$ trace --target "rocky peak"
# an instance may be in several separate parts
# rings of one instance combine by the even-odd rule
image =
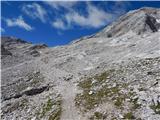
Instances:
[[[32,43],[31,43],[21,39],[14,37],[10,37],[2,36],[1,39],[1,59],[3,59],[2,62],[2,67],[6,68],[6,67],[10,66],[14,65],[13,66],[22,62],[33,59],[33,58],[38,57],[41,55],[43,49],[44,49],[48,46],[44,44],[33,45]],[[6,63],[8,64],[5,64]]]
[[[15,50],[27,47],[30,49],[28,50],[38,50],[46,48],[48,46],[45,44],[40,44],[34,45],[31,43],[26,41],[19,38],[14,37],[10,37],[2,36],[1,39],[1,46],[4,51],[4,49],[9,50]]]
[[[1,39],[1,44],[5,46],[12,44],[28,44],[26,43],[30,44],[32,44],[19,38],[7,36],[2,36]]]
[[[153,32],[157,32],[158,31],[160,27],[160,23],[158,22],[157,21],[154,17],[148,14],[146,14],[146,21],[145,21],[148,26],[149,26],[152,31]]]
[[[160,9],[145,7],[140,9],[131,11],[126,14],[122,16],[116,21],[112,24],[108,26],[94,36],[98,37],[116,37],[124,34],[130,31],[134,32],[139,35],[141,34],[157,32],[160,28]]]

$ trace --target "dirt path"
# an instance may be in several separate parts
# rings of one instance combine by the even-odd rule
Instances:
[[[51,80],[57,79],[52,77],[55,76],[57,76],[57,78],[61,77],[63,79],[56,80],[55,83],[54,89],[62,96],[62,109],[61,120],[86,120],[79,112],[75,105],[75,101],[74,101],[77,94],[78,92],[79,94],[79,89],[78,91],[77,86],[75,82],[76,81],[78,81],[78,76],[74,76],[74,78],[68,81],[65,81],[62,76],[62,75],[64,76],[70,74],[65,71],[64,71],[57,69],[53,68],[52,65],[48,65],[50,66],[45,66],[42,68],[47,68],[49,69],[45,70],[44,76],[45,75],[47,79]]]
[[[86,120],[82,117],[83,116],[79,114],[77,108],[76,109],[74,100],[76,95],[78,91],[76,85],[71,81],[63,81],[58,87],[58,89],[60,93],[62,96],[62,111],[61,120]]]

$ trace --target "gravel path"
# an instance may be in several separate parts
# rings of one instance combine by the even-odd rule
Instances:
[[[75,103],[74,101],[75,97],[78,92],[76,85],[73,81],[63,81],[60,83],[61,84],[57,86],[57,90],[59,91],[62,96],[62,111],[61,120],[84,120],[84,119],[80,113],[79,115],[79,113],[76,107],[75,108]]]

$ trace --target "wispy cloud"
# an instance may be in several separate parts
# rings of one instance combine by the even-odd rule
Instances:
[[[70,12],[65,15],[65,18],[68,24],[72,24],[73,23],[80,26],[86,27],[97,28],[107,24],[109,22],[113,20],[114,16],[113,14],[105,12],[104,10],[100,9],[95,6],[91,4],[87,4],[87,10],[86,8],[88,15],[86,16],[82,15],[77,12],[73,11]]]
[[[36,3],[31,3],[33,4],[28,4],[23,6],[22,9],[23,12],[27,15],[34,19],[40,19],[44,24],[46,22],[46,18],[47,14],[46,10],[40,5]]]
[[[16,26],[24,29],[28,31],[34,30],[33,29],[33,27],[32,27],[24,21],[23,17],[21,16],[17,17],[19,18],[5,19],[5,20],[8,27],[16,27]]]
[[[53,8],[58,10],[62,8],[69,9],[70,9],[77,4],[77,1],[46,1],[44,2]]]
[[[52,2],[52,4],[51,4],[53,8],[58,9],[61,7],[67,7],[68,11],[63,15],[65,16],[60,19],[59,18],[52,22],[52,26],[59,29],[65,30],[71,28],[72,28],[73,25],[82,26],[80,27],[94,28],[98,28],[105,25],[113,20],[116,16],[116,14],[111,13],[104,11],[104,10],[97,7],[89,2],[86,3],[86,11],[87,15],[80,13],[74,9],[71,8],[75,5],[77,4],[75,2],[74,4],[71,2],[72,3],[68,2],[69,3],[64,2],[60,2],[56,3]],[[68,6],[71,6],[69,10],[68,7]]]
[[[54,19],[52,22],[51,22],[49,18],[49,22],[52,26],[53,27],[60,30],[65,30],[73,28],[74,26],[78,26],[88,28],[98,28],[103,26],[106,25],[114,20],[120,15],[124,13],[126,11],[125,8],[126,6],[121,2],[115,2],[111,9],[111,10],[108,11],[102,7],[101,8],[96,5],[92,4],[92,2],[84,2],[82,3],[86,6],[85,9],[81,10],[74,9],[79,5],[78,3],[82,4],[81,3],[83,2],[73,1],[45,1],[42,3],[44,3],[51,7],[55,15],[54,17],[52,16],[53,14],[48,15],[48,13],[50,13],[50,10],[48,11],[45,10],[43,4],[34,3],[30,4],[27,4],[22,7],[23,12],[27,15],[34,19],[40,19],[44,24],[47,20],[46,21],[47,16]]]
[[[130,7],[131,6],[130,2],[126,1],[125,0],[125,4],[124,1],[116,1],[114,5],[113,5],[111,9],[113,12],[114,13],[118,15],[120,15],[126,12],[127,7]]]
[[[57,20],[52,22],[52,26],[59,29],[66,30],[68,28],[65,24],[64,21],[60,20],[62,19],[57,19]]]
[[[0,29],[1,33],[5,32],[5,29],[1,27]]]

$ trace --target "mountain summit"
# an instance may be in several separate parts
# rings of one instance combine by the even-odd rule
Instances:
[[[160,28],[160,9],[151,8],[147,7],[145,7],[140,9],[131,11],[124,15],[120,17],[117,21],[103,29],[103,30],[96,34],[96,36],[102,36],[111,37],[115,36],[116,37],[126,33],[126,32],[131,31],[132,31],[139,35],[142,34],[153,32],[157,32]]]
[[[44,45],[33,45],[24,41],[23,40],[11,37],[2,37],[2,57],[2,78],[1,82],[2,100],[2,119],[5,120],[15,119],[24,120],[76,120],[106,120],[119,119],[156,120],[160,120],[160,37],[160,9],[152,8],[142,8],[137,10],[131,11],[119,18],[118,20],[94,35],[88,37],[84,37],[73,43],[68,45],[49,48]]]

